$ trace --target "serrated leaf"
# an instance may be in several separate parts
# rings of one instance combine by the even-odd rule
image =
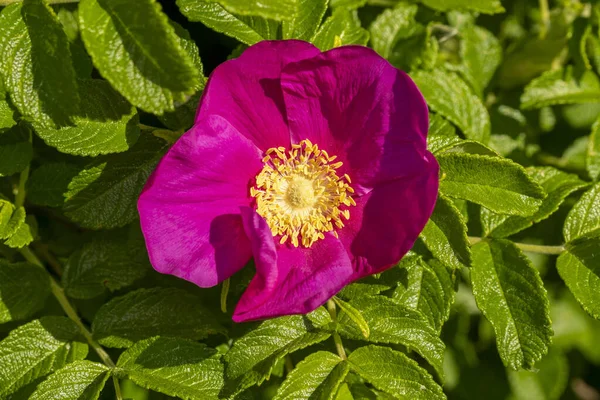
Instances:
[[[521,107],[525,109],[538,108],[550,105],[596,102],[600,102],[600,81],[594,72],[587,70],[580,75],[577,75],[572,67],[569,66],[564,69],[553,70],[545,72],[539,77],[530,82],[526,87],[521,99]]]
[[[567,387],[569,375],[569,364],[565,355],[559,350],[553,349],[543,358],[536,365],[536,371],[528,371],[524,370],[516,371],[508,371],[508,380],[512,391],[512,395],[511,399],[520,400],[559,400]]]
[[[454,289],[451,275],[448,269],[441,263],[434,260],[424,261],[420,256],[410,255],[404,257],[400,265],[403,276],[394,292],[392,297],[401,304],[418,311],[428,320],[430,325],[439,333],[444,323],[450,317],[450,310],[454,300]]]
[[[592,131],[589,138],[589,142],[587,151],[586,164],[587,170],[590,176],[594,180],[598,180],[600,177],[600,117],[595,122],[592,127]]]
[[[466,222],[452,201],[442,195],[439,195],[433,212],[427,224],[421,234],[421,238],[427,247],[436,258],[452,268],[459,269],[463,266],[470,266],[471,258],[470,249],[467,234],[467,229]]]
[[[16,119],[15,112],[11,106],[6,98],[6,94],[0,90],[0,129],[10,128],[16,124]],[[0,82],[2,79],[0,74],[0,76]]]
[[[223,33],[236,39],[245,44],[251,45],[263,40],[276,38],[275,32],[271,33],[271,24],[259,17],[246,17],[238,16],[227,11],[220,4],[193,0],[177,0],[177,4],[182,13],[191,21],[198,21],[218,32]]]
[[[429,151],[435,154],[462,142],[462,139],[459,138],[453,125],[445,119],[436,114],[430,114],[429,123],[429,128],[427,138],[427,147]]]
[[[312,43],[321,50],[324,51],[334,48],[336,44],[336,36],[342,45],[366,45],[369,39],[369,32],[362,28],[356,12],[347,11],[346,9],[336,9],[331,16],[326,19],[312,39]]]
[[[16,263],[12,264],[0,259],[0,324],[11,321],[20,320],[27,318],[36,312],[42,309],[50,292],[50,282],[48,274],[41,267],[26,263]]]
[[[318,351],[308,356],[296,366],[292,372],[288,375],[279,388],[273,400],[310,400],[314,399],[329,400],[333,399],[349,370],[349,365],[347,361],[343,360],[338,356],[326,351]]]
[[[600,319],[600,264],[598,261],[598,249],[600,249],[600,236],[599,232],[595,232],[587,236],[581,236],[566,245],[566,251],[560,255],[557,261],[557,270],[571,292],[586,311],[596,319]]]
[[[529,369],[547,353],[552,333],[547,294],[538,272],[523,253],[511,242],[505,240],[482,241],[473,247],[473,264],[470,270],[473,292],[479,308],[494,328],[498,350],[503,363],[508,367],[516,370],[522,368]]]
[[[260,323],[257,327],[235,341],[232,347],[225,355],[224,359],[226,363],[226,378],[231,379],[244,379],[242,386],[250,386],[263,381],[270,376],[271,370],[276,362],[288,354],[316,343],[326,340],[332,334],[325,329],[332,322],[328,313],[323,308],[319,308],[313,312],[304,316],[297,315],[277,318]]]
[[[93,335],[103,346],[121,348],[130,347],[135,342],[155,336],[179,337],[197,340],[222,331],[223,329],[212,314],[203,306],[199,298],[181,289],[171,288],[155,288],[151,289],[138,289],[123,296],[117,297],[102,306],[96,314],[92,326]]]
[[[424,96],[430,108],[455,124],[461,129],[467,138],[484,143],[489,142],[490,132],[490,120],[489,115],[483,103],[472,91],[466,83],[454,73],[441,70],[417,71],[411,75]]]
[[[439,42],[433,34],[435,26],[435,22],[431,22],[425,27],[419,26],[411,36],[398,40],[393,47],[388,58],[391,64],[400,69],[406,71],[413,71],[418,69],[429,70],[434,69],[438,60],[439,48]]]
[[[76,341],[79,334],[77,326],[70,320],[64,317],[45,317],[28,323],[10,332],[8,336],[0,342],[0,389],[0,396],[6,396],[31,382],[72,362],[86,357],[88,350],[87,344]]]
[[[361,312],[369,327],[371,333],[367,341],[375,343],[388,343],[401,344],[418,353],[428,362],[432,365],[439,376],[443,376],[443,369],[442,365],[445,346],[434,329],[420,312],[407,307],[396,301],[383,296],[373,296],[369,297],[362,297],[352,300],[350,304]],[[364,339],[354,325],[349,322],[347,316],[342,314],[339,318],[340,328],[340,335],[358,340]]]
[[[577,175],[566,173],[551,167],[531,167],[526,170],[535,181],[541,185],[548,195],[543,201],[538,211],[529,217],[509,216],[495,214],[485,208],[481,209],[481,217],[484,233],[487,236],[499,238],[507,237],[523,230],[547,218],[555,212],[566,198],[568,196],[575,191],[586,187],[588,184],[577,177]]]
[[[563,228],[563,233],[566,242],[569,242],[588,233],[600,228],[600,183],[599,183],[583,194],[579,201],[573,206],[566,219]]]
[[[377,16],[369,28],[371,36],[371,42],[373,49],[379,53],[383,58],[389,58],[395,45],[399,40],[408,38],[423,30],[423,26],[416,22],[415,17],[418,9],[417,5],[400,2],[393,8],[387,9]]]
[[[62,163],[49,163],[43,164],[32,172],[27,182],[27,199],[30,203],[43,206],[56,207],[62,206],[65,200],[64,195],[67,191],[69,183],[79,173],[80,168],[72,164]]]
[[[22,207],[16,208],[10,203],[0,199],[0,239],[5,239],[4,244],[12,248],[20,248],[29,244],[32,240],[33,242],[34,232],[30,223],[35,222],[31,217],[26,215],[25,209]]]
[[[541,187],[528,175],[523,167],[509,159],[462,153],[445,153],[437,156],[442,176],[440,180],[440,191],[445,195],[470,201],[481,205],[493,211],[501,214],[518,215],[526,216],[531,215],[537,211],[546,195]]]
[[[311,39],[317,30],[327,9],[328,0],[293,0],[289,2],[294,3],[294,8],[293,17],[288,20],[283,20],[282,27],[283,39],[296,39],[307,40]],[[290,0],[280,0],[274,3],[282,3]],[[236,0],[239,1],[248,1],[246,0]]]
[[[458,67],[459,72],[479,96],[482,96],[484,90],[493,76],[502,59],[502,47],[498,39],[489,31],[473,24],[466,24],[459,28],[461,37],[460,48],[460,53],[462,62]]]
[[[418,366],[416,362],[400,352],[384,347],[372,345],[356,349],[348,358],[352,370],[378,389],[390,394],[398,399],[430,400],[447,399],[441,388],[424,369]]]
[[[102,364],[85,360],[73,362],[58,370],[51,375],[36,388],[29,400],[97,400],[106,382],[110,375],[109,369]]]
[[[160,115],[167,111],[172,111],[177,103],[184,102],[200,83],[200,72],[196,69],[192,60],[182,47],[173,27],[155,0],[138,0],[134,9],[129,0],[82,0],[79,5],[79,20],[82,38],[95,66],[100,72],[129,102],[145,111]]]
[[[431,8],[442,11],[446,11],[455,9],[476,11],[487,14],[501,13],[505,11],[501,4],[501,0],[418,0],[423,4]]]
[[[0,74],[3,78],[5,88],[10,95],[12,102],[24,117],[41,125],[52,127],[68,125],[72,114],[77,112],[79,100],[74,70],[72,65],[68,39],[53,10],[41,0],[26,0],[26,1],[5,7],[0,14],[0,55]]]
[[[264,0],[205,0],[208,2],[214,2],[219,3],[228,11],[242,15],[261,16],[265,18],[271,18],[277,20],[286,20],[291,19],[294,15],[298,2],[303,0],[281,0],[264,2]]]
[[[221,355],[204,344],[180,338],[155,337],[138,342],[120,356],[117,365],[129,379],[141,386],[170,396],[174,396],[184,399],[216,399],[224,384],[223,371],[224,367],[220,360]]]
[[[125,226],[137,217],[136,201],[148,177],[166,150],[166,146],[163,141],[151,136],[142,136],[134,147],[127,152],[99,158],[84,168],[69,184],[64,205],[64,213],[71,219],[84,227],[94,229],[107,229]]]
[[[344,313],[347,318],[351,320],[360,331],[364,339],[368,339],[370,335],[370,330],[369,326],[367,322],[360,311],[355,308],[350,304],[336,297],[333,297],[333,300],[340,309],[340,311]]]
[[[80,249],[74,252],[69,258],[62,277],[62,281],[65,292],[69,297],[84,299],[92,298],[104,293],[106,289],[114,291],[130,285],[135,281],[143,277],[150,268],[144,240],[140,230],[136,223],[129,227],[98,233]]]
[[[0,176],[9,176],[22,171],[29,165],[33,156],[33,149],[30,140],[30,130],[23,125],[18,125],[5,132],[0,132]]]
[[[105,80],[79,80],[80,112],[72,117],[73,126],[66,126],[59,129],[46,128],[35,124],[36,133],[49,145],[56,148],[62,152],[82,156],[95,156],[103,154],[122,152],[130,148],[137,140],[139,136],[139,120],[136,109],[132,106],[117,92]]]

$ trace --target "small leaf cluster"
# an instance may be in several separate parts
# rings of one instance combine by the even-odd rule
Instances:
[[[0,0],[0,399],[306,399],[565,399],[599,397],[600,271],[600,4],[586,0],[524,2],[509,0]],[[248,45],[272,39],[302,39],[325,51],[343,45],[367,45],[413,78],[431,109],[428,147],[440,164],[439,196],[433,214],[410,253],[389,270],[348,285],[329,302],[311,313],[237,325],[231,321],[231,310],[254,273],[252,262],[220,288],[205,289],[152,271],[137,216],[136,201],[150,173],[174,141],[191,126],[208,74],[225,59],[237,57]]]

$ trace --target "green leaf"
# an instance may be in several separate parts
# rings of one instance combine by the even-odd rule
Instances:
[[[9,103],[5,96],[7,95],[0,90],[0,129],[10,128],[16,124],[15,112]],[[0,81],[2,80],[0,72]]]
[[[352,300],[350,304],[361,312],[371,331],[368,341],[375,343],[388,343],[401,344],[418,353],[433,366],[439,376],[443,376],[443,369],[442,365],[445,347],[438,334],[421,313],[384,296],[373,296],[369,297],[362,297]],[[341,326],[340,334],[352,339],[365,340],[356,329],[356,325],[348,323],[348,318],[344,315],[340,315],[339,322]]]
[[[461,37],[460,48],[460,52],[462,63],[458,66],[457,70],[480,97],[484,91],[494,74],[502,59],[502,47],[498,39],[489,31],[473,24],[466,24],[459,28]]]
[[[524,370],[516,371],[508,371],[508,378],[512,391],[512,395],[511,399],[520,400],[556,400],[560,399],[568,384],[569,372],[569,364],[565,355],[558,350],[552,350],[536,364],[536,371],[528,371]]]
[[[221,355],[204,344],[178,338],[154,337],[137,343],[122,354],[118,360],[117,367],[121,369],[127,377],[140,386],[171,396],[187,399],[216,399],[224,384],[223,371],[224,367],[220,360]]]
[[[588,236],[581,236],[566,245],[567,251],[561,254],[557,261],[557,270],[571,292],[586,311],[596,319],[600,319],[600,265],[597,252],[600,247],[600,236],[598,231]]]
[[[275,4],[289,2],[294,4],[294,8],[293,17],[288,20],[284,20],[282,24],[283,39],[293,39],[310,40],[316,32],[327,9],[328,0],[278,0]],[[247,0],[234,0],[237,1],[249,1]]]
[[[427,224],[421,234],[421,238],[427,247],[435,257],[450,267],[459,269],[463,266],[470,266],[471,260],[470,248],[467,236],[467,229],[466,222],[461,214],[452,201],[442,195],[439,195],[433,212]]]
[[[370,329],[368,324],[360,311],[355,308],[350,304],[334,296],[333,300],[343,313],[354,323],[356,327],[358,327],[364,339],[368,339],[370,335]]]
[[[75,341],[80,333],[77,327],[70,319],[62,317],[45,317],[28,323],[14,330],[4,339],[0,343],[0,392],[0,396],[4,397],[35,380],[72,362],[87,357],[88,348],[86,344]]]
[[[429,124],[429,128],[427,138],[427,144],[428,150],[435,154],[436,154],[464,141],[459,138],[453,125],[445,119],[437,114],[430,113]]]
[[[520,368],[530,369],[547,353],[552,333],[547,294],[538,272],[523,253],[511,242],[504,240],[495,240],[490,242],[484,241],[473,246],[473,264],[470,270],[474,297],[479,308],[494,328],[499,355],[506,366],[516,370]]]
[[[137,216],[136,201],[148,177],[153,170],[166,149],[165,143],[161,140],[151,136],[142,136],[133,148],[126,152],[99,158],[84,168],[70,183],[65,197],[64,212],[71,219],[84,227],[94,229],[107,229],[124,226],[134,220]]]
[[[505,11],[501,4],[501,0],[418,0],[423,4],[431,8],[442,11],[447,11],[455,9],[479,11],[478,12],[489,14],[501,13]]]
[[[399,40],[408,38],[421,31],[424,27],[416,22],[415,17],[418,9],[417,5],[400,2],[392,9],[387,9],[377,16],[369,28],[371,35],[372,48],[385,58],[389,58],[395,45]]]
[[[35,221],[32,216],[26,216],[26,220],[20,224],[14,234],[3,243],[9,247],[18,249],[28,245],[33,241],[35,236],[36,236]]]
[[[198,21],[218,32],[225,34],[234,38],[245,44],[251,45],[266,39],[276,39],[276,32],[271,32],[272,24],[265,20],[259,17],[248,17],[238,16],[227,11],[219,4],[202,1],[192,0],[177,0],[177,4],[182,13],[191,21]]]
[[[546,72],[539,77],[530,82],[526,87],[521,99],[521,107],[524,109],[539,108],[550,105],[596,102],[600,102],[600,81],[595,73],[588,70],[577,76],[572,67],[568,65],[567,69],[551,70]]]
[[[68,186],[71,181],[79,172],[80,168],[72,164],[62,163],[48,163],[42,165],[33,171],[27,182],[27,199],[30,203],[43,206],[56,207],[62,206],[65,200],[64,196],[68,189]]]
[[[461,129],[467,138],[484,143],[489,142],[490,132],[490,120],[489,115],[483,103],[472,91],[467,84],[454,73],[441,70],[417,71],[411,75],[424,96],[430,108],[455,124]]]
[[[41,267],[26,263],[16,263],[12,264],[0,259],[0,324],[15,320],[20,320],[25,319],[41,309],[42,309],[50,292],[50,283],[48,275]]]
[[[362,28],[356,12],[348,11],[342,8],[334,10],[332,15],[325,20],[311,41],[315,46],[324,51],[334,48],[336,43],[336,38],[339,38],[341,45],[351,45],[353,44],[366,46],[369,39],[369,32]]]
[[[481,205],[493,211],[501,214],[518,215],[526,216],[535,213],[539,208],[545,196],[543,189],[528,175],[523,167],[513,161],[498,157],[493,157],[461,153],[445,153],[437,156],[442,174],[440,181],[440,191],[445,195],[470,201]]]
[[[600,177],[600,116],[595,122],[592,127],[592,131],[589,138],[588,150],[587,151],[586,164],[587,170],[590,176],[594,180],[598,180]]]
[[[325,330],[332,321],[328,313],[323,308],[319,308],[312,313],[302,316],[297,315],[277,318],[265,321],[242,337],[236,340],[231,348],[225,355],[224,359],[226,363],[226,378],[231,379],[244,379],[242,385],[247,387],[262,382],[270,376],[273,367],[277,361],[286,355],[293,352],[325,340],[332,334]]]
[[[24,207],[15,208],[10,202],[0,199],[0,240],[5,240],[4,244],[13,248],[19,248],[29,244],[33,239],[34,233],[30,223],[34,222],[31,217],[27,216]]]
[[[566,218],[563,229],[565,241],[569,242],[588,233],[600,228],[600,183],[596,183],[591,189],[587,191],[573,207]]]
[[[74,252],[69,258],[62,277],[63,286],[66,294],[70,297],[84,299],[92,298],[104,293],[106,289],[114,291],[130,285],[145,275],[150,266],[143,237],[138,225],[134,223],[128,228],[121,229],[98,233],[80,249]]]
[[[9,176],[22,171],[29,165],[33,156],[33,149],[30,140],[30,131],[25,125],[18,125],[5,132],[0,132],[0,176]]]
[[[338,8],[353,9],[359,8],[363,6],[367,3],[367,0],[330,0],[330,7],[334,8]]]
[[[348,358],[352,370],[378,389],[390,394],[398,399],[430,400],[447,399],[441,388],[424,369],[418,366],[416,362],[400,352],[384,347],[372,345],[356,349]]]
[[[214,2],[219,3],[228,11],[242,15],[261,16],[265,18],[271,18],[277,20],[286,20],[290,19],[294,16],[298,2],[303,0],[281,0],[264,2],[264,0],[205,0],[208,2]]]
[[[129,102],[145,111],[160,115],[167,111],[172,111],[177,103],[184,102],[200,84],[200,72],[195,67],[193,61],[183,47],[166,15],[161,12],[159,4],[154,0],[139,0],[133,9],[129,0],[82,0],[79,5],[79,19],[82,38],[96,68]]]
[[[45,381],[40,384],[30,398],[30,400],[97,400],[106,382],[110,375],[109,369],[102,364],[85,360],[81,360],[69,364],[50,375]]]
[[[388,58],[391,64],[400,69],[406,71],[413,71],[419,69],[429,70],[434,69],[438,60],[439,50],[439,44],[437,38],[433,35],[433,31],[436,25],[434,22],[430,22],[426,27],[418,26],[413,35],[399,40],[394,45]]]
[[[117,92],[105,80],[79,80],[80,112],[72,117],[73,126],[66,126],[59,129],[46,128],[40,125],[35,125],[36,132],[48,145],[52,146],[65,153],[83,156],[94,156],[111,153],[122,152],[130,148],[137,140],[139,136],[139,120],[136,109],[132,106]]]
[[[424,261],[419,256],[408,255],[403,258],[400,264],[402,275],[392,297],[399,303],[417,311],[428,320],[430,326],[434,328],[436,332],[440,333],[444,322],[449,318],[451,306],[454,301],[454,293],[453,280],[447,268],[441,263],[434,260]]]
[[[333,399],[338,389],[343,382],[349,370],[349,364],[338,356],[326,351],[319,351],[309,355],[295,367],[295,369],[288,375],[279,388],[273,400],[307,400],[318,399],[329,400]]]
[[[71,115],[77,112],[79,101],[74,69],[72,65],[68,39],[53,10],[41,0],[26,0],[26,1],[5,7],[0,14],[0,73],[3,77],[5,88],[10,95],[12,102],[24,117],[41,125],[52,127],[70,124]]]
[[[548,195],[543,201],[538,211],[532,215],[527,217],[498,215],[491,212],[483,207],[481,211],[481,218],[485,236],[500,238],[507,237],[523,230],[547,218],[554,213],[568,196],[575,191],[586,187],[588,184],[577,177],[577,175],[566,173],[551,167],[531,167],[526,169],[531,178],[541,185]]]
[[[152,289],[140,289],[114,299],[102,306],[97,312],[92,325],[93,335],[103,346],[121,348],[130,347],[135,342],[155,336],[181,337],[196,340],[204,338],[211,334],[219,332],[223,329],[212,314],[202,305],[199,298],[181,289],[171,288],[154,288]]]

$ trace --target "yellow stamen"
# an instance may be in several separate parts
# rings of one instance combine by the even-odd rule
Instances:
[[[286,153],[285,148],[281,147],[268,149],[263,160],[264,166],[256,178],[256,186],[250,188],[250,195],[256,199],[257,211],[266,221],[274,236],[278,236],[281,244],[290,241],[295,248],[301,245],[308,248],[316,241],[324,238],[324,232],[333,231],[333,236],[338,237],[338,233],[333,229],[340,229],[344,227],[342,219],[349,220],[350,212],[346,207],[356,204],[351,197],[354,190],[349,186],[350,178],[346,173],[340,178],[335,171],[343,165],[343,162],[329,163],[337,157],[328,155],[328,153],[306,139],[297,144],[292,145],[292,150]]]

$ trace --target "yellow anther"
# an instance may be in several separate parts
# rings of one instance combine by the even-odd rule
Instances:
[[[355,191],[349,186],[350,178],[346,173],[341,178],[334,171],[342,166],[341,162],[330,164],[336,157],[329,154],[307,139],[293,145],[291,150],[287,151],[282,147],[268,149],[265,153],[264,166],[256,178],[256,186],[250,188],[250,195],[256,199],[257,211],[266,221],[275,237],[279,237],[279,243],[283,244],[289,241],[294,246],[310,247],[318,240],[324,239],[326,232],[332,232],[334,236],[339,237],[336,230],[345,227],[342,218],[349,220],[350,212],[346,207],[356,204],[350,195]]]

